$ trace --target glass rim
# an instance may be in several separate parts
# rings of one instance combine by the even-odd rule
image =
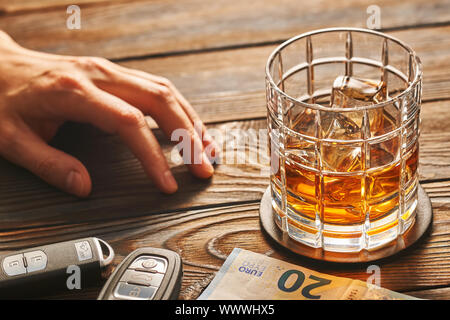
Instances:
[[[404,42],[394,37],[381,32],[375,31],[370,29],[349,27],[335,27],[333,28],[325,28],[303,33],[293,37],[285,41],[273,50],[268,59],[265,68],[266,78],[270,85],[272,87],[281,95],[295,103],[305,108],[324,111],[341,112],[360,111],[379,108],[389,105],[401,99],[412,91],[422,79],[422,65],[420,59],[412,48]],[[350,108],[334,107],[329,107],[318,104],[313,104],[302,101],[289,95],[277,86],[270,73],[270,68],[277,54],[281,53],[281,50],[293,43],[301,39],[314,35],[331,32],[346,32],[344,31],[365,33],[374,35],[391,40],[405,49],[416,62],[416,72],[414,78],[405,90],[396,96],[380,103]]]

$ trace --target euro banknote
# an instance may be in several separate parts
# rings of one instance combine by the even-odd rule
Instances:
[[[301,300],[308,299],[315,300],[319,299],[326,300],[357,300],[364,299],[377,300],[381,299],[410,300],[416,298],[389,290],[363,281],[320,273],[309,269],[260,254],[239,248],[235,248],[228,257],[214,278],[198,299],[203,300]]]

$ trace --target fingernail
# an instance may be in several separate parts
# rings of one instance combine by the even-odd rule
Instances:
[[[219,158],[221,153],[221,149],[219,147],[216,142],[213,141],[212,144],[213,151],[211,155],[213,158],[213,162],[216,163],[218,159]]]
[[[83,183],[81,175],[78,171],[72,170],[67,177],[66,182],[66,188],[68,192],[77,195],[81,195],[83,191]]]
[[[214,169],[210,161],[205,153],[203,153],[203,159],[204,167],[206,170],[208,174],[208,177],[212,175],[214,173]]]
[[[177,191],[178,187],[177,183],[172,174],[170,170],[164,172],[163,176],[164,178],[164,183],[166,192],[171,193]]]

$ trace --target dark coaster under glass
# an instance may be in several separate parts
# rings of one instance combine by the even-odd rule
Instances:
[[[431,223],[432,219],[432,209],[430,199],[419,183],[418,190],[418,200],[417,211],[415,221],[409,229],[395,240],[380,248],[372,250],[364,250],[354,253],[325,251],[321,248],[314,248],[301,243],[289,237],[288,233],[281,230],[276,224],[274,220],[270,190],[270,186],[265,192],[262,198],[260,206],[260,220],[262,228],[268,236],[280,245],[297,254],[319,260],[343,263],[364,263],[389,257],[411,246],[421,238],[427,230]]]

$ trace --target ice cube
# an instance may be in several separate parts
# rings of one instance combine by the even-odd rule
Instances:
[[[387,97],[387,90],[385,82],[367,79],[363,79],[347,76],[339,76],[334,80],[331,96],[331,107],[349,108],[379,103],[385,101]]]
[[[322,144],[321,151],[324,169],[330,171],[346,172],[357,171],[361,169],[361,148],[350,145],[342,145],[330,142],[323,142]],[[361,138],[361,123],[357,124],[347,115],[343,115],[342,113],[330,112],[326,112],[321,119],[321,122],[325,129],[323,138],[338,140],[355,140]]]
[[[312,164],[315,163],[315,154],[314,143],[306,140],[296,135],[288,135],[286,139],[285,147],[288,154],[294,159],[299,162]],[[308,108],[302,111],[295,116],[292,116],[292,113],[288,114],[293,117],[290,121],[289,128],[296,132],[309,136],[315,136],[316,126],[315,127],[316,118],[316,114],[314,110]]]
[[[353,113],[353,118],[350,113],[326,112],[322,112],[321,115],[322,137],[327,139],[350,140],[360,139],[361,135],[362,117],[357,118],[359,117]]]
[[[379,103],[385,101],[387,97],[387,93],[386,84],[382,81],[371,80],[345,76],[340,76],[335,79],[332,90],[331,99],[331,108],[342,108],[349,109]],[[326,115],[322,123],[323,133],[326,138],[335,139],[352,140],[365,137],[362,131],[364,112],[360,110],[350,111],[348,112],[340,112],[335,115]],[[375,132],[383,126],[383,109],[377,109],[372,111],[368,112],[370,128],[365,128],[367,132]],[[326,119],[327,116],[333,118],[332,121]]]
[[[315,119],[316,115],[314,110],[308,108],[303,110],[300,113],[295,116],[293,116],[289,114],[292,118],[290,122],[289,128],[299,133],[305,134],[310,136],[313,135],[314,137],[315,127]]]
[[[351,172],[358,171],[362,169],[361,158],[361,147],[357,146],[336,145],[336,144],[323,143],[321,148],[322,158],[322,168],[328,171],[339,172]]]
[[[352,108],[379,103],[386,100],[386,86],[385,82],[366,79],[362,79],[346,76],[338,76],[333,84],[331,99],[331,108]],[[350,110],[347,112],[341,112],[325,111],[321,113],[321,126],[323,138],[329,139],[348,140],[354,140],[366,138],[363,131],[363,122],[364,112],[360,110]],[[322,155],[323,165],[326,170],[344,172],[358,171],[362,169],[361,160],[361,147],[350,145],[339,145],[325,142],[322,146]],[[369,116],[370,127],[376,127],[381,125],[383,116],[382,111],[378,112],[371,112]]]

